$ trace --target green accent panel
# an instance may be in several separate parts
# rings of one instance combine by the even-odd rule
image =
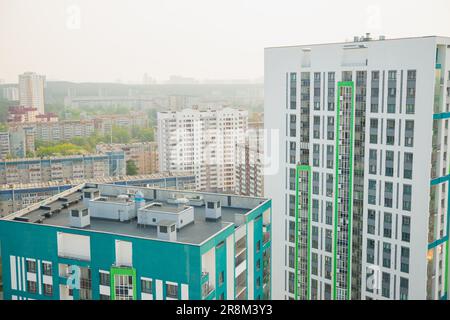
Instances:
[[[312,189],[312,173],[311,166],[301,165],[296,166],[296,192],[295,215],[295,262],[294,289],[295,299],[298,300],[298,253],[299,241],[298,236],[299,214],[299,176],[300,172],[308,172],[308,223],[307,258],[307,296],[310,300],[310,269],[311,233],[311,207],[312,203],[311,199]]]
[[[341,103],[340,105],[341,89],[344,87],[350,87],[352,90],[351,109],[350,130],[350,143],[349,166],[349,195],[348,214],[349,218],[348,225],[348,267],[347,274],[348,272],[347,283],[347,299],[350,300],[351,296],[350,292],[351,290],[351,259],[352,227],[352,214],[353,196],[352,192],[353,188],[353,169],[354,119],[355,91],[355,86],[353,81],[347,81],[345,82],[338,82],[336,110],[336,142],[335,146],[336,150],[335,157],[335,184],[334,223],[334,241],[333,278],[333,298],[335,301],[337,290],[336,286],[337,256],[337,237],[338,215],[338,192],[339,178],[338,180],[339,172],[339,144],[340,122],[340,113]]]
[[[115,277],[116,275],[125,276],[132,276],[133,286],[133,300],[137,300],[137,294],[136,269],[132,268],[120,267],[111,267],[110,271],[111,291],[111,300],[116,300],[115,287]]]

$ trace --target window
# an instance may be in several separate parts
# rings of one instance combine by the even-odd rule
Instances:
[[[30,293],[36,293],[36,282],[34,281],[27,281],[27,291]]]
[[[396,108],[395,104],[391,103],[390,102],[387,106],[387,113],[392,114],[396,113],[395,112],[395,108]]]
[[[388,268],[392,267],[391,266],[391,244],[389,243],[383,243],[383,267]]]
[[[396,78],[397,72],[395,71],[389,71],[388,74],[388,79],[391,80],[396,80]]]
[[[295,288],[294,281],[294,274],[293,272],[289,272],[288,277],[289,277],[288,280],[288,289],[289,293],[294,293],[294,286]]]
[[[379,77],[380,73],[379,71],[372,71],[372,81],[379,81]]]
[[[331,116],[326,119],[328,119],[327,122],[328,126],[327,127],[327,139],[330,140],[334,140],[334,117],[331,117]]]
[[[47,276],[52,276],[52,264],[49,262],[43,262],[42,265],[43,270],[43,274]]]
[[[326,252],[332,253],[332,231],[328,229],[326,229],[325,234],[325,248]]]
[[[27,270],[27,272],[34,273],[36,273],[36,261],[34,260],[26,260]]]
[[[388,273],[383,272],[382,275],[382,296],[386,298],[389,298],[390,296],[390,274]]]
[[[411,103],[407,103],[406,106],[406,114],[415,114],[415,104]]]
[[[407,179],[412,179],[413,158],[413,154],[411,153],[405,153],[404,156],[404,178]]]
[[[314,126],[313,135],[314,139],[320,139],[320,117],[315,115],[313,120]]]
[[[402,241],[406,242],[410,242],[410,223],[411,225],[410,217],[404,216],[402,218]]]
[[[376,187],[377,183],[376,180],[369,180],[368,185],[368,203],[374,205],[376,204]]]
[[[141,291],[144,293],[153,294],[153,281],[149,279],[141,279]]]
[[[366,256],[367,263],[372,264],[374,263],[374,259],[375,255],[374,256],[375,248],[375,241],[372,239],[367,239],[367,258]]]
[[[411,200],[412,186],[410,185],[404,185],[403,188],[403,210],[407,211],[411,211]]]
[[[256,251],[258,254],[261,250],[261,242],[259,239],[256,243]]]
[[[290,246],[289,246],[288,250],[289,260],[289,266],[290,268],[294,268],[295,266],[295,248]]]
[[[413,147],[414,145],[414,121],[412,120],[406,120],[405,123],[405,146],[408,147]]]
[[[49,284],[44,284],[44,295],[47,296],[52,296],[53,294],[53,286]]]
[[[110,300],[110,296],[102,294],[100,294],[100,300]]]
[[[335,73],[333,72],[329,72],[328,75],[328,81],[329,83],[332,82],[334,83],[335,79]],[[450,78],[450,72],[449,74],[449,80]]]
[[[369,150],[369,173],[372,174],[376,174],[377,172],[377,150]]]
[[[378,142],[378,119],[370,119],[370,143],[373,144],[377,144]]]
[[[400,277],[400,300],[408,300],[409,283],[408,279]]]
[[[393,177],[394,169],[394,152],[392,151],[386,151],[385,166],[385,175],[389,177]]]
[[[317,249],[318,249],[318,238],[319,232],[318,227],[314,226],[312,226],[312,248]]]
[[[392,234],[392,214],[388,213],[384,213],[384,227],[383,236],[386,238],[391,238]]]
[[[319,201],[317,199],[313,199],[312,202],[312,220],[315,222],[319,222]]]
[[[334,146],[331,145],[327,145],[327,168],[329,169],[333,169],[334,163]]]
[[[100,272],[100,285],[106,286],[110,286],[110,274],[106,272]]]
[[[401,247],[401,272],[408,273],[409,273],[409,265],[410,249],[406,247]]]
[[[408,70],[408,76],[407,74],[408,80],[416,80],[416,70]]]
[[[387,145],[394,145],[395,141],[395,120],[389,119],[391,120],[387,120],[387,126],[386,141]]]
[[[319,167],[320,165],[320,145],[318,144],[314,144],[313,147],[313,166],[315,167]]]
[[[368,210],[367,230],[368,234],[370,234],[374,235],[375,233],[375,228],[376,214],[374,210]]]
[[[178,285],[174,284],[171,284],[167,283],[166,286],[166,296],[173,299],[178,299]]]
[[[393,183],[389,182],[385,182],[385,193],[384,191],[385,197],[385,207],[392,208],[393,202]]]
[[[332,214],[333,216],[332,207],[332,202],[326,202],[326,224],[328,225],[332,225]]]

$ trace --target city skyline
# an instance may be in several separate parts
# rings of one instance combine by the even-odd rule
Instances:
[[[19,74],[29,71],[47,75],[47,79],[80,82],[110,82],[135,83],[142,82],[146,75],[161,82],[175,75],[202,80],[233,79],[257,79],[263,76],[263,48],[284,45],[351,41],[355,35],[362,35],[369,31],[375,36],[384,35],[388,38],[433,35],[444,36],[450,34],[450,25],[446,23],[445,14],[450,8],[450,2],[443,0],[435,0],[432,7],[423,1],[374,1],[369,4],[351,0],[346,6],[334,1],[317,1],[313,3],[301,3],[294,1],[283,1],[282,5],[264,1],[232,1],[217,3],[201,0],[191,3],[176,1],[136,1],[133,7],[121,1],[62,1],[48,0],[39,2],[2,0],[0,4],[0,37],[7,40],[0,45],[0,78],[6,83],[15,83]],[[317,15],[312,13],[321,13],[321,20],[331,28],[312,28],[316,23]],[[339,28],[330,27],[339,24]],[[84,47],[90,50],[78,50]]]

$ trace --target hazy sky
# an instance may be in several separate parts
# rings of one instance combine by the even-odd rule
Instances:
[[[141,81],[145,72],[161,81],[172,75],[180,75],[202,79],[251,79],[263,76],[263,47],[273,46],[343,41],[370,31],[377,36],[382,34],[390,38],[411,36],[434,35],[450,36],[450,0],[442,0],[220,0],[0,0],[0,79],[9,82],[16,82],[18,73],[33,71],[47,75],[48,79],[76,81]]]

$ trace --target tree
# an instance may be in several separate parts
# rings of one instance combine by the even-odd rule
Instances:
[[[139,174],[138,173],[138,169],[134,161],[132,160],[127,160],[126,163],[126,174],[132,176]]]

